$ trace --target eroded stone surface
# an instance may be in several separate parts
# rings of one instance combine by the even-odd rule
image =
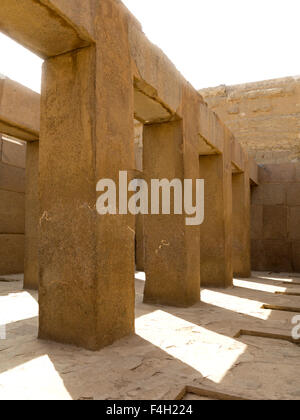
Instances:
[[[232,86],[221,86],[214,88],[203,89],[199,91],[212,110],[216,112],[242,145],[248,148],[258,163],[284,163],[294,160],[299,161],[300,157],[299,139],[300,119],[300,77],[295,77],[284,78]]]
[[[252,269],[257,270],[290,271],[300,271],[300,178],[300,163],[285,163],[283,164],[266,164],[259,168],[260,185],[252,188],[251,225],[252,255]]]

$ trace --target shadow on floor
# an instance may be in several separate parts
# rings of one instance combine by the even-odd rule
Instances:
[[[38,318],[34,317],[11,323],[7,327],[7,340],[0,341],[0,399],[3,391],[16,395],[17,387],[26,399],[48,396],[52,398],[137,399],[172,399],[187,385],[199,386],[251,399],[299,399],[300,380],[297,375],[300,365],[300,348],[290,343],[254,337],[232,338],[241,329],[265,328],[290,331],[291,314],[259,309],[259,302],[271,303],[278,298],[267,292],[244,289],[240,287],[227,290],[202,290],[206,301],[187,309],[142,304],[144,280],[136,279],[136,335],[126,338],[99,352],[92,352],[61,344],[36,339]],[[291,303],[291,297],[284,295],[284,302]],[[37,301],[37,292],[29,293]],[[0,284],[0,298],[4,295]],[[252,283],[262,284],[256,278]],[[20,289],[13,293],[23,293]]]

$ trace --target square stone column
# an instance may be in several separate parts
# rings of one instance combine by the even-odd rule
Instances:
[[[224,151],[222,155],[200,156],[200,178],[205,179],[205,219],[200,229],[201,231],[200,237],[201,247],[200,255],[201,283],[201,287],[213,287],[224,288],[231,287],[233,283],[232,254],[232,171],[231,166],[230,143],[224,145]]]
[[[100,194],[95,191],[99,180],[108,178],[118,183],[119,171],[134,169],[133,116],[133,83],[129,51],[127,22],[118,5],[113,2],[99,2],[97,6],[97,15],[95,21],[95,45],[50,58],[45,61],[43,72],[39,171],[40,175],[40,276],[39,294],[40,312],[39,337],[72,344],[93,350],[97,350],[125,336],[134,332],[134,215],[112,215],[100,216],[96,210],[96,200]]]
[[[135,253],[136,269],[139,271],[144,271],[144,248],[143,215],[139,213],[136,217],[135,229],[136,233],[136,244]],[[134,140],[135,144],[135,168],[137,171],[137,178],[143,178],[143,124],[135,120],[134,124],[135,132],[135,136]]]
[[[38,289],[39,281],[39,141],[34,142],[28,142],[26,152],[26,183],[25,206],[25,250],[24,273],[24,289]]]
[[[233,203],[233,274],[238,277],[247,278],[251,276],[251,250],[250,227],[250,181],[249,177],[248,164],[246,164],[246,169],[244,173],[237,173],[233,174],[232,179]]]
[[[145,254],[144,247],[144,215],[140,214],[139,213],[136,217],[136,222],[135,226],[136,232],[136,250],[135,248],[136,256],[136,267],[137,271],[144,271],[144,252]]]
[[[188,250],[192,245],[197,249],[199,230],[192,226],[186,226],[185,220],[186,215],[174,214],[173,197],[173,192],[171,188],[171,214],[144,215],[144,224],[145,262],[146,282],[144,296],[144,302],[149,303],[162,304],[172,306],[186,307],[192,305],[200,300],[200,289],[199,260],[192,258],[193,253]],[[172,181],[174,179],[184,180],[185,175],[183,147],[184,138],[182,121],[144,126],[144,178],[147,182],[149,190],[151,189],[151,180],[155,179]]]

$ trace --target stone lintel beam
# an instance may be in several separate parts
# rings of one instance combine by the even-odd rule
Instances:
[[[233,273],[232,260],[232,182],[231,159],[231,150],[229,141],[224,141],[224,152],[222,155],[200,156],[200,169],[199,174],[200,178],[205,180],[205,219],[200,228],[200,235],[201,249],[200,253],[201,287],[214,287],[223,288],[232,287],[232,277]]]
[[[35,141],[39,140],[40,119],[40,95],[21,85],[7,78],[0,78],[0,132],[27,141]]]
[[[215,113],[208,108],[207,104],[203,103],[199,103],[199,155],[204,155],[222,154],[224,149],[224,131],[222,125],[220,125],[221,122]]]
[[[223,154],[225,145],[228,140],[231,144],[231,157],[232,173],[244,173],[246,168],[246,163],[248,160],[248,151],[243,148],[235,138],[229,129],[225,126],[217,115],[211,110],[209,108],[207,104],[200,104],[200,110],[199,143],[199,155],[205,156],[212,155]],[[258,166],[253,158],[249,157],[249,172],[250,182],[255,185],[258,185]]]
[[[23,45],[36,54],[43,58],[56,56],[89,45],[92,41],[87,32],[84,28],[77,26],[66,16],[59,10],[60,1],[46,0],[1,0],[0,17],[0,30],[10,37]],[[73,9],[71,4],[69,8]]]
[[[145,124],[153,124],[167,122],[172,121],[178,119],[175,111],[174,111],[166,104],[159,98],[158,93],[156,89],[149,85],[144,81],[140,79],[134,78],[134,105],[135,103],[134,113],[135,119]]]
[[[135,87],[153,97],[153,94],[172,114],[176,114],[181,118],[182,93],[182,89],[188,83],[178,71],[174,65],[162,51],[160,48],[150,42],[142,31],[141,25],[137,24],[136,19],[127,13],[128,21],[128,29],[129,43],[132,61],[132,67],[135,80]],[[147,88],[147,92],[144,91],[146,85],[151,86],[150,91]],[[200,96],[194,89],[195,95]]]
[[[233,173],[232,180],[232,188],[233,210],[232,214],[233,244],[232,260],[233,266],[233,271],[234,275],[243,278],[247,278],[251,276],[251,257],[250,234],[250,193],[249,170],[249,163],[246,155],[244,172],[237,173]]]

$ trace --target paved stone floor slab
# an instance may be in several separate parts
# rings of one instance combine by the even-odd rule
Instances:
[[[251,399],[300,399],[300,346],[286,341],[244,335],[238,338],[234,338],[240,330],[260,330],[285,335],[292,333],[294,313],[266,310],[262,309],[263,304],[300,307],[300,297],[276,294],[276,291],[300,290],[295,283],[298,277],[288,274],[253,273],[252,277],[246,280],[234,280],[234,288],[225,290],[210,289],[201,290],[202,302],[188,309],[146,305],[142,303],[144,283],[144,274],[136,273],[136,334],[96,353],[57,343],[37,340],[38,318],[37,293],[22,290],[22,282],[0,283],[0,326],[6,325],[6,340],[0,340],[0,399],[174,399],[187,385]]]

